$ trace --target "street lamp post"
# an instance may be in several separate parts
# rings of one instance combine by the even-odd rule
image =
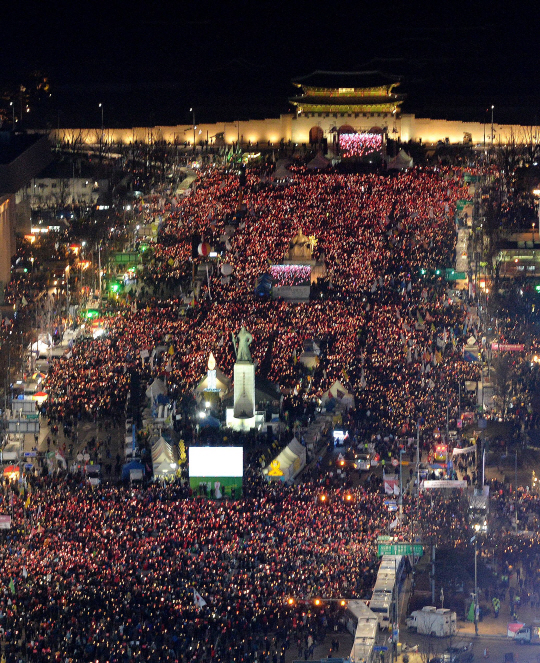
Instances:
[[[98,106],[101,110],[101,128],[100,147],[100,156],[102,155],[104,139],[104,108],[102,103],[99,103],[99,106]]]
[[[10,105],[12,108],[12,127],[14,131],[15,125],[15,106],[12,100],[10,103]]]
[[[493,148],[494,138],[494,121],[493,117],[494,113],[494,105],[491,105],[491,145]]]
[[[474,536],[474,584],[475,588],[474,599],[474,616],[475,632],[478,636],[478,593],[477,570],[477,536]]]
[[[404,448],[399,450],[399,455],[400,471],[399,475],[400,479],[400,490],[399,511],[400,517],[399,519],[401,524],[403,517],[403,491],[402,468],[402,456],[405,452]]]
[[[196,147],[196,132],[195,115],[195,111],[193,107],[192,108],[191,106],[190,111],[192,114],[193,137],[193,152],[195,155]]]

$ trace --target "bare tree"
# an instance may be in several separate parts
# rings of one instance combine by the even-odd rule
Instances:
[[[533,125],[522,128],[523,138],[523,161],[530,164],[538,161],[540,154],[540,127]]]
[[[494,369],[495,392],[501,404],[501,408],[503,415],[506,415],[508,403],[514,377],[512,363],[508,355],[509,354],[500,354],[495,359],[493,363]]]

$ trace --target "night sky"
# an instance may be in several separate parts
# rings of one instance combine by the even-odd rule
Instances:
[[[99,126],[101,118],[98,102],[104,103],[105,125],[114,126],[191,123],[190,105],[196,108],[196,122],[269,117],[291,110],[286,99],[294,93],[290,80],[318,69],[348,71],[376,69],[405,77],[400,90],[408,95],[402,111],[424,116],[484,121],[487,108],[495,104],[495,122],[540,123],[540,24],[537,6],[513,2],[434,2],[350,3],[256,2],[215,3],[201,2],[121,3],[92,2],[63,4],[20,2],[3,8],[0,82],[4,89],[15,87],[35,70],[50,76],[52,97],[33,118],[50,124]]]

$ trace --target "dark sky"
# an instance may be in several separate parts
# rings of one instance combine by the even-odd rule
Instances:
[[[139,3],[93,2],[64,4],[22,1],[4,9],[0,47],[0,82],[14,86],[35,69],[50,75],[53,96],[46,111],[64,124],[100,125],[99,102],[104,102],[105,123],[112,126],[190,122],[189,106],[196,107],[197,121],[273,116],[289,109],[287,99],[294,91],[289,79],[320,69],[345,71],[375,69],[405,76],[400,90],[409,94],[403,110],[419,115],[483,121],[487,107],[495,103],[495,121],[540,122],[540,79],[539,13],[535,5],[507,1],[403,2],[380,3],[350,2],[307,3],[301,2],[183,2]]]

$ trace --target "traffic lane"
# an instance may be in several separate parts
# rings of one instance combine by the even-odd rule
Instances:
[[[480,633],[479,636],[462,637],[459,633],[455,636],[444,638],[438,638],[422,635],[400,628],[400,642],[407,647],[408,653],[416,646],[418,646],[418,653],[424,663],[442,653],[449,647],[460,647],[472,644],[472,649],[474,656],[474,661],[484,660],[484,653],[487,648],[488,660],[503,663],[505,653],[513,653],[514,660],[523,663],[527,661],[531,662],[540,660],[540,646],[533,644],[519,644],[505,637]]]

